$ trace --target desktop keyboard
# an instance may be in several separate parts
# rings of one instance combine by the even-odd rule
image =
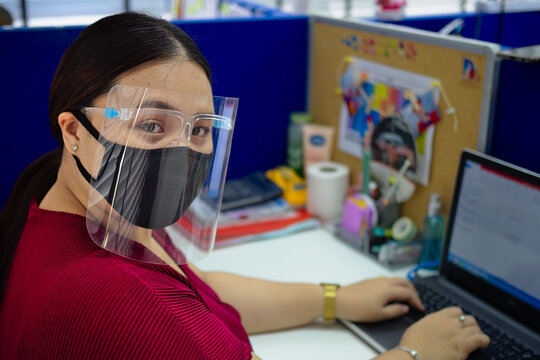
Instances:
[[[454,302],[444,295],[425,285],[420,283],[414,283],[417,291],[426,309],[424,313],[412,311],[410,315],[415,321],[428,314],[449,306],[460,306],[465,313],[473,315],[476,319],[482,331],[488,335],[491,340],[488,348],[474,351],[468,359],[511,360],[517,359],[540,360],[540,355],[536,354],[518,341],[512,338],[507,334],[470,310]]]

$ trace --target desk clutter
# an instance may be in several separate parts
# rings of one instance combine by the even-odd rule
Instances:
[[[380,199],[374,201],[371,196],[360,193],[355,193],[347,198],[341,220],[335,224],[334,229],[337,236],[351,245],[390,268],[406,266],[416,263],[425,263],[439,260],[444,232],[444,220],[440,214],[441,203],[439,194],[432,194],[429,202],[428,213],[423,222],[422,227],[419,231],[412,219],[406,216],[400,216],[400,203],[387,203]]]
[[[413,164],[406,155],[396,155],[400,165],[398,169],[390,167],[383,177],[372,170],[380,165],[370,161],[370,147],[365,147],[363,166],[357,184],[349,185],[351,176],[349,167],[341,163],[330,161],[332,138],[334,133],[332,128],[312,123],[313,119],[308,113],[291,113],[288,134],[287,165],[261,172],[256,172],[241,178],[228,180],[225,185],[223,200],[216,233],[216,248],[253,240],[270,238],[324,225],[330,228],[339,238],[390,268],[405,266],[419,262],[435,261],[439,259],[444,229],[444,219],[440,216],[441,202],[439,194],[432,194],[429,203],[427,216],[419,230],[411,218],[401,215],[401,204],[412,196],[416,186],[408,178],[409,170]]]
[[[319,221],[303,209],[306,197],[305,182],[291,168],[280,167],[266,172],[254,172],[244,177],[227,181],[225,185],[222,210],[219,214],[215,245],[217,248],[251,241],[285,235],[319,226]]]
[[[329,161],[333,132],[326,126],[314,125],[312,115],[300,113],[291,113],[289,126],[287,156],[288,165],[299,175],[305,174],[306,180],[306,211],[331,227],[338,237],[389,267],[404,266],[418,262],[437,261],[440,255],[444,224],[444,220],[440,215],[441,203],[439,194],[433,194],[429,203],[427,216],[419,231],[411,218],[401,215],[401,204],[411,198],[416,188],[414,180],[415,157],[401,147],[390,146],[403,137],[399,130],[408,128],[408,124],[402,124],[397,117],[385,117],[377,127],[369,115],[367,119],[367,128],[362,149],[362,170],[357,183],[349,187],[350,169],[345,164]],[[378,160],[381,150],[376,145],[383,142],[377,140],[377,133],[386,136],[385,161],[373,161],[373,153]]]
[[[342,218],[338,221],[331,225],[331,229],[342,240],[388,267],[393,268],[405,266],[420,262],[438,261],[440,255],[444,230],[444,221],[438,212],[426,216],[420,231],[410,217],[399,216],[399,204],[382,205],[359,193],[347,197]],[[433,194],[434,198],[438,198],[438,194]],[[378,222],[379,217],[382,222]]]
[[[235,201],[236,207],[229,202],[219,216],[216,234],[216,248],[289,234],[321,226],[325,224],[341,239],[355,248],[390,268],[405,266],[419,262],[435,261],[439,259],[444,231],[444,221],[440,214],[441,204],[439,194],[432,194],[425,219],[420,231],[410,217],[400,216],[400,204],[378,195],[376,186],[372,183],[370,187],[372,193],[366,194],[358,190],[358,186],[348,187],[349,169],[342,164],[331,162],[322,162],[311,165],[307,170],[307,183],[291,168],[283,166],[263,172],[258,172],[230,182],[235,188],[240,184],[244,184],[243,192],[250,191],[244,202],[250,205],[243,205],[242,201]]]

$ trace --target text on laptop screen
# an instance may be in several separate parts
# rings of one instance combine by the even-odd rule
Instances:
[[[504,174],[467,159],[464,171],[456,211],[447,260],[472,274],[485,280],[540,310],[540,187],[525,182]]]

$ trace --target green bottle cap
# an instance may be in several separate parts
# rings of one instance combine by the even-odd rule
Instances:
[[[290,114],[290,120],[291,122],[300,123],[309,123],[313,121],[312,115],[306,112],[294,112]]]
[[[373,234],[378,237],[390,237],[392,233],[390,229],[383,228],[379,227],[375,227],[373,230]]]

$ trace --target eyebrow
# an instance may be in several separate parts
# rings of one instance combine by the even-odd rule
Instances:
[[[157,100],[150,100],[143,102],[140,107],[142,108],[149,107],[161,109],[179,111],[178,109],[165,102]]]
[[[154,108],[168,110],[173,110],[182,113],[179,109],[165,102],[158,100],[147,100],[142,103],[140,107],[143,108],[149,107]],[[200,113],[198,114],[214,114],[214,112],[212,111],[209,111]]]

